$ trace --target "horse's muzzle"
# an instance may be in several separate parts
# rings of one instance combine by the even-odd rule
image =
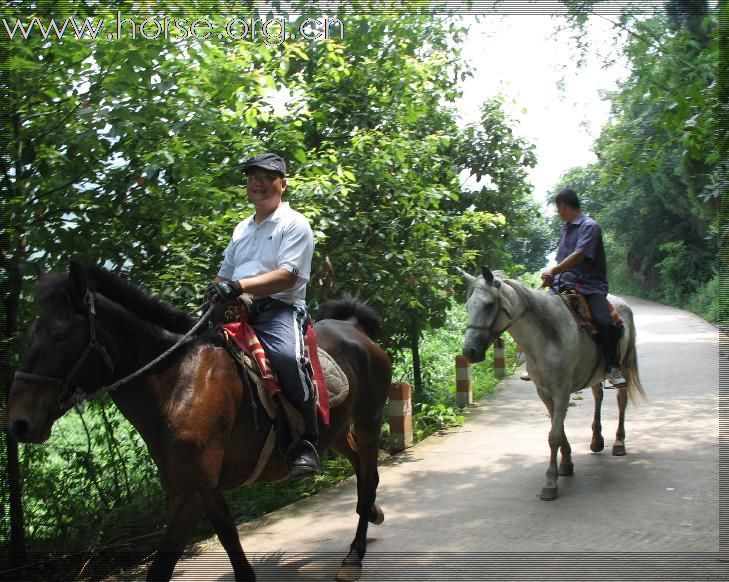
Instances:
[[[29,420],[24,418],[18,418],[6,423],[4,427],[15,440],[20,443],[34,443],[36,444],[44,442],[50,437],[50,426],[45,426],[34,428]]]
[[[470,363],[478,363],[484,361],[486,349],[480,350],[471,346],[464,346],[463,354],[467,359]]]

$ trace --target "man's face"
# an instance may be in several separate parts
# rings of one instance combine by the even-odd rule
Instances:
[[[565,203],[561,202],[557,204],[557,211],[560,217],[564,221],[568,221],[570,216],[569,213],[569,206]]]
[[[269,203],[273,200],[280,200],[283,193],[286,187],[286,178],[280,176],[279,174],[261,169],[254,168],[249,171],[247,175],[247,193],[249,198],[254,205],[264,204]]]

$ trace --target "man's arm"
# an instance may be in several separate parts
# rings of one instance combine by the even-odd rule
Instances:
[[[544,271],[541,276],[542,278],[542,287],[549,287],[555,275],[564,272],[569,271],[586,259],[585,255],[579,251],[575,251],[569,255],[564,259],[559,264]]]
[[[238,282],[241,286],[242,292],[258,296],[263,296],[272,295],[293,287],[297,280],[297,276],[284,269],[280,268],[273,271],[249,278],[240,279]],[[217,283],[224,280],[222,277],[216,276],[213,283]]]

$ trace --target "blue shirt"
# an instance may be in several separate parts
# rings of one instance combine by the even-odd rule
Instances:
[[[554,280],[553,287],[555,291],[559,292],[559,287],[568,286],[574,287],[580,294],[587,295],[598,293],[608,294],[608,286],[605,253],[600,226],[594,220],[585,214],[580,214],[571,222],[565,224],[562,231],[555,260],[559,263],[572,253],[579,252],[584,255],[584,260],[569,271],[558,274]]]

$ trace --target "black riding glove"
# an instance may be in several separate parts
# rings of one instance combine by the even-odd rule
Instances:
[[[239,281],[235,280],[224,280],[210,285],[207,290],[205,296],[210,298],[213,300],[218,300],[222,302],[226,302],[236,298],[243,293],[243,289]]]

